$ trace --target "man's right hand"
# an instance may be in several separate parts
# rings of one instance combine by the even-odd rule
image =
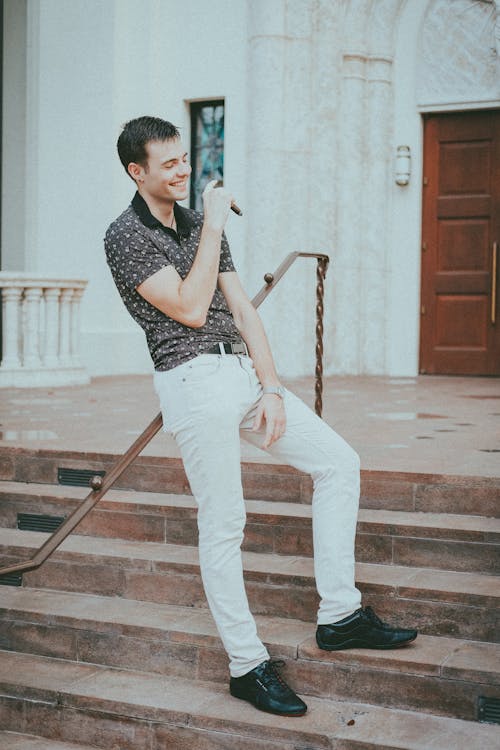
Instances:
[[[137,287],[137,292],[166,315],[191,328],[199,328],[205,325],[208,312],[217,284],[220,263],[221,237],[230,208],[232,197],[223,187],[214,189],[215,180],[207,185],[203,193],[204,209],[204,220],[197,252],[189,273],[183,280],[173,265],[166,266],[158,271]]]
[[[231,203],[233,199],[232,195],[223,187],[215,188],[217,181],[213,180],[206,185],[202,195],[204,208],[204,224],[213,229],[219,231],[223,230],[230,210]]]

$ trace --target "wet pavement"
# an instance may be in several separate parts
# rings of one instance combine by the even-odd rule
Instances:
[[[323,418],[360,453],[363,469],[500,477],[500,379],[433,376],[410,378],[366,377],[333,377],[324,379]],[[150,375],[94,378],[88,386],[29,389],[0,389],[0,445],[93,452],[123,453],[159,411]],[[143,453],[159,456],[178,456],[178,451],[170,435],[158,434]],[[314,405],[314,382],[312,377],[286,381],[286,385],[310,405]],[[271,461],[266,454],[242,442],[243,460]]]

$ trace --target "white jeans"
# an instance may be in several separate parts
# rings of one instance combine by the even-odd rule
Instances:
[[[260,447],[264,434],[251,431],[256,408],[262,394],[262,388],[250,358],[236,355],[204,354],[169,371],[155,373],[155,387],[159,396],[164,423],[164,430],[172,433],[179,447],[188,479],[198,506],[199,555],[202,580],[211,611],[230,661],[231,676],[239,677],[270,657],[258,636],[254,619],[249,609],[244,583],[240,548],[246,519],[241,480],[240,436]],[[315,580],[320,599],[318,624],[337,622],[360,607],[361,597],[354,583],[354,546],[359,497],[359,458],[352,448],[290,391],[286,391],[284,402],[287,420],[286,433],[268,449],[273,457],[311,475],[314,485],[312,505]]]

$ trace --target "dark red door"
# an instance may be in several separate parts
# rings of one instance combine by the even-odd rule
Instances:
[[[488,111],[426,116],[424,124],[424,160],[420,370],[424,373],[478,375],[500,374],[500,327],[498,278],[500,259],[500,111]]]

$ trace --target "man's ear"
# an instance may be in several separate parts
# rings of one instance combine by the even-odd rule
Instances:
[[[136,183],[139,183],[143,181],[144,172],[144,168],[139,164],[132,162],[128,164],[127,170],[129,174]]]

